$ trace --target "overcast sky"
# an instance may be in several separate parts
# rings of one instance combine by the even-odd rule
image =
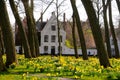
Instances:
[[[66,19],[69,20],[70,19],[72,14],[72,10],[70,2],[70,0],[66,0],[64,4],[61,4],[63,5],[59,8],[59,12],[62,13],[60,16],[60,20],[61,18],[62,20],[63,13],[66,13]],[[77,6],[80,14],[81,20],[86,20],[87,18],[86,14],[81,2],[79,1],[81,0],[77,0]],[[51,15],[51,11],[52,12],[56,10],[56,7],[54,3],[53,5],[51,5],[44,15],[44,17],[43,15],[45,22],[47,18],[48,19],[49,19]],[[39,14],[40,17],[40,12],[35,12],[36,15],[35,16],[37,19]],[[46,8],[46,5],[45,4],[44,6],[40,8],[44,9]],[[36,10],[38,11],[41,9],[39,8]],[[60,0],[62,1],[64,0]]]
[[[59,10],[60,12],[61,13],[62,13],[60,16],[61,21],[63,19],[62,15],[63,17],[63,10],[65,14],[66,12],[66,19],[69,20],[71,19],[72,12],[71,3],[70,5],[70,0],[66,0],[64,4],[63,3]],[[36,3],[35,8],[34,16],[36,20],[40,17],[40,14],[43,10],[44,12],[44,10],[47,6],[48,5],[43,3],[39,0],[36,0],[35,5]],[[80,16],[80,19],[84,21],[87,19],[87,16],[82,4],[80,0],[75,0],[78,2],[76,2]],[[52,4],[48,9],[43,16],[43,20],[45,21],[50,18],[51,14],[51,12],[55,11],[56,9],[55,4]],[[118,6],[114,5],[113,5],[113,14],[114,24],[117,24],[118,17],[119,13],[118,12],[117,7]],[[10,8],[8,4],[8,11],[11,23],[12,24],[14,24],[15,21]],[[26,15],[21,14],[22,17]],[[115,5],[115,1],[114,3],[115,0],[113,0],[113,2]],[[62,1],[64,0],[60,0],[58,1]],[[20,8],[23,9],[25,8]],[[44,1],[46,0],[42,0]],[[41,5],[42,4],[44,5]]]

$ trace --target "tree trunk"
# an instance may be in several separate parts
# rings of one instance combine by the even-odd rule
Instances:
[[[34,28],[34,23],[32,17],[32,15],[30,14],[32,14],[30,10],[29,4],[29,0],[22,0],[25,10],[27,20],[28,32],[28,36],[30,47],[32,57],[36,57],[35,43],[34,34],[34,29],[33,26]]]
[[[35,52],[36,51],[36,57],[38,57],[40,54],[39,54],[40,51],[39,50],[38,34],[37,35],[36,28],[34,27]],[[35,25],[34,25],[35,26]]]
[[[36,26],[35,20],[33,14],[34,8],[34,4],[33,0],[31,0],[31,8],[30,6],[31,10],[30,9],[31,13],[31,14],[34,25],[33,30],[34,28],[34,36],[35,44],[36,56],[37,58],[39,55],[39,48],[38,35],[37,34],[35,24]]]
[[[106,51],[103,40],[100,28],[98,19],[97,19],[95,11],[92,4],[91,0],[81,0],[86,11],[87,12],[88,18],[90,22],[90,24],[92,31],[96,46],[98,52],[99,62],[100,60],[100,65],[104,66],[105,68],[110,66],[110,64],[107,52]]]
[[[73,21],[72,32],[73,42],[75,55],[76,58],[80,58],[79,57],[77,49],[76,43],[75,30],[75,25],[76,23],[74,13],[73,15]]]
[[[4,64],[3,61],[1,50],[1,43],[0,46],[0,72],[3,71],[7,70],[6,69]]]
[[[105,33],[105,40],[108,54],[109,58],[111,58],[112,57],[111,50],[110,40],[109,33],[108,23],[107,18],[107,9],[105,5],[105,0],[102,0],[103,6],[103,17],[104,21]]]
[[[5,52],[4,51],[4,45],[2,32],[1,27],[0,28],[0,38],[1,46],[1,50],[2,56]]]
[[[7,11],[6,5],[4,1],[5,0],[1,0],[0,3],[0,16],[1,20],[0,18],[2,32],[3,34],[3,38],[5,47],[6,55],[6,66],[9,67],[9,65],[13,63],[14,62],[16,62],[17,64],[16,53],[15,46],[13,38],[12,30],[9,19]]]
[[[100,6],[99,8],[100,3],[99,5],[100,0],[97,0],[96,6],[97,8],[97,14],[98,22],[100,19]],[[99,25],[100,25],[100,24],[99,23]]]
[[[5,68],[5,64],[4,66],[2,55],[3,55],[2,52],[2,40],[1,42],[2,38],[2,33],[0,28],[0,72],[6,70]]]
[[[58,18],[59,16],[58,10],[59,6],[58,4],[58,0],[56,0],[56,4],[57,14],[57,22],[58,34],[58,44],[59,42],[58,46],[59,44],[58,49],[58,54],[60,57],[62,53],[61,49],[62,50],[61,46],[61,42],[60,31],[60,27]]]
[[[20,32],[20,36],[22,40],[22,44],[24,48],[24,52],[25,58],[31,58],[31,54],[29,45],[28,40],[26,34],[24,30],[24,28],[21,21],[20,16],[19,16],[17,8],[14,2],[14,0],[9,0],[10,5],[13,13],[15,17],[16,21],[18,25],[18,29]]]
[[[110,28],[113,39],[114,46],[115,50],[115,58],[119,58],[120,57],[119,52],[118,44],[116,36],[114,29],[114,27],[112,19],[112,10],[111,3],[110,1],[109,8],[109,20]]]
[[[116,0],[116,3],[118,8],[119,14],[120,12],[120,1],[118,0]]]
[[[80,19],[77,8],[75,4],[75,0],[70,0],[71,2],[71,3],[73,10],[73,14],[74,14],[77,26],[78,33],[81,46],[83,58],[83,60],[88,60],[87,51],[86,47],[85,40],[83,33],[81,24]]]

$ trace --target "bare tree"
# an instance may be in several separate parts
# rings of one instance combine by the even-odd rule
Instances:
[[[73,22],[72,31],[73,43],[74,47],[75,57],[78,58],[79,57],[77,49],[76,43],[75,30],[76,22],[74,14],[73,14],[72,18],[73,16]]]
[[[104,44],[101,32],[98,19],[97,18],[95,11],[93,7],[93,5],[91,1],[92,0],[81,0],[85,9],[88,16],[89,22],[90,20],[90,24],[92,31],[93,35],[97,49],[99,59],[100,63],[100,65],[104,66],[105,68],[111,66],[110,64],[108,55],[106,50]]]
[[[33,0],[30,0],[31,4],[30,7],[31,11],[30,9],[32,18],[34,24],[33,28],[34,32],[34,37],[35,45],[36,57],[40,56],[39,55],[39,45],[38,38],[35,25],[36,25],[36,23],[33,15],[35,14],[33,14],[34,10],[34,4]]]
[[[62,50],[61,45],[61,41],[60,37],[61,39],[60,34],[60,25],[58,17],[59,19],[59,7],[58,0],[56,0],[56,8],[57,12],[56,10],[57,14],[57,21],[58,33],[58,40],[59,44],[58,49],[59,56],[61,56],[62,53],[61,48]]]
[[[119,13],[120,13],[120,0],[116,0],[117,5]]]
[[[1,27],[0,28],[0,38],[1,50],[2,56],[5,52],[4,49],[4,44],[2,32]]]
[[[47,10],[52,4],[54,0],[53,0],[49,3],[48,4],[48,5],[43,12],[42,12],[40,17],[37,21],[41,20],[42,22],[42,17]]]
[[[3,71],[7,70],[6,69],[4,64],[3,61],[2,54],[3,56],[2,51],[2,43],[3,45],[2,41],[2,37],[1,26],[0,29],[0,72]]]
[[[56,6],[57,19],[57,23],[58,31],[58,44],[59,42],[58,50],[58,54],[60,57],[62,53],[61,40],[60,27],[61,29],[59,18],[60,14],[61,14],[59,10],[61,6],[64,2],[66,0],[64,0],[59,3],[59,2],[60,1],[56,0],[55,4]]]
[[[1,17],[0,21],[0,25],[2,30],[4,43],[5,47],[6,55],[6,67],[10,67],[8,66],[14,62],[17,63],[16,54],[15,46],[13,38],[12,30],[9,19],[7,11],[6,5],[4,1],[5,0],[1,0],[0,3],[0,12],[3,12],[1,13],[0,14],[0,19]]]
[[[113,39],[114,46],[115,50],[115,58],[120,58],[119,50],[118,45],[118,44],[115,32],[113,22],[112,16],[112,12],[111,1],[109,4],[109,23],[111,32]]]
[[[75,0],[70,0],[71,2],[71,3],[73,10],[73,14],[74,14],[77,26],[78,33],[81,45],[82,52],[83,56],[83,59],[86,60],[88,59],[86,46],[84,37],[81,24],[79,15],[77,9],[76,5],[75,4]]]
[[[112,57],[111,48],[110,42],[110,38],[109,35],[110,37],[109,32],[108,24],[107,15],[107,8],[106,3],[105,5],[106,0],[102,0],[103,6],[103,17],[105,30],[105,39],[107,50],[109,57],[110,59]]]
[[[1,50],[1,43],[0,46],[0,72],[3,71],[7,70],[6,69],[4,64],[3,61]]]
[[[34,24],[33,18],[29,4],[29,0],[22,0],[23,5],[24,5],[26,17],[27,21],[28,31],[28,36],[30,47],[32,57],[36,57],[36,52],[35,45],[34,32],[35,34],[34,29],[35,25]]]
[[[20,32],[20,36],[22,40],[22,44],[24,48],[25,59],[26,58],[31,58],[31,54],[29,45],[28,40],[26,34],[24,30],[24,28],[21,21],[20,16],[19,16],[17,8],[14,2],[14,0],[9,0],[10,5],[13,13],[15,17],[16,21],[18,25],[18,29]]]

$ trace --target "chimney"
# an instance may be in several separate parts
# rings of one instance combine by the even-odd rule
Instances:
[[[43,21],[43,13],[41,11],[41,24]]]
[[[53,10],[52,15],[55,15],[55,12]]]
[[[64,12],[63,17],[63,28],[65,31],[65,23],[66,25],[65,20],[66,16]]]

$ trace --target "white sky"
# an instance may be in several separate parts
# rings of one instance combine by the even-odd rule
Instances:
[[[69,20],[71,18],[72,14],[72,10],[70,2],[70,0],[66,0],[66,2],[61,6],[59,11],[61,12],[59,13],[62,13],[60,17],[60,19],[62,19],[63,13],[66,13],[66,18]],[[86,20],[87,18],[86,14],[81,2],[79,1],[81,0],[77,0],[77,4],[78,8],[80,14],[81,20]],[[44,21],[46,21],[46,19],[49,19],[51,15],[51,11],[52,12],[56,10],[55,4],[53,4],[53,5],[49,7],[49,8],[46,12],[43,17],[44,17]],[[40,17],[40,12],[36,12],[35,14],[36,20],[38,17],[39,15]],[[43,9],[47,8],[46,7],[46,6],[47,5],[43,6]],[[61,0],[61,1],[62,1],[63,0]],[[40,8],[39,9],[40,11]],[[42,9],[42,8],[41,7],[41,9]],[[63,12],[63,11],[64,11],[64,12]]]
[[[72,8],[71,7],[70,0],[66,0],[66,2],[62,5],[64,6],[61,6],[59,10],[61,14],[62,11],[62,14],[60,17],[61,20],[64,18],[62,17],[64,12],[65,14],[66,12],[66,19],[69,20],[71,19],[72,13]],[[43,5],[44,6],[40,6],[41,4],[41,2],[39,0],[35,2],[36,6],[35,4],[35,9],[34,16],[36,20],[40,17],[40,14],[43,8],[43,12],[46,7],[46,4],[42,3]],[[78,9],[80,17],[81,20],[85,21],[87,18],[87,16],[82,4],[80,0],[75,0],[78,2],[76,2]],[[56,10],[55,7],[56,9],[55,4],[54,4],[52,5],[51,5],[43,16],[43,21],[45,21],[50,18],[51,14],[51,12],[55,11]],[[117,24],[117,22],[119,18],[118,17],[119,13],[117,9],[117,7],[118,6],[114,5],[113,5],[113,14],[114,24]],[[14,24],[15,21],[10,8],[8,5],[8,11],[10,19],[11,24]],[[115,0],[113,0],[113,3],[115,4]],[[59,0],[62,1],[64,0]],[[25,15],[20,15],[23,16]]]

